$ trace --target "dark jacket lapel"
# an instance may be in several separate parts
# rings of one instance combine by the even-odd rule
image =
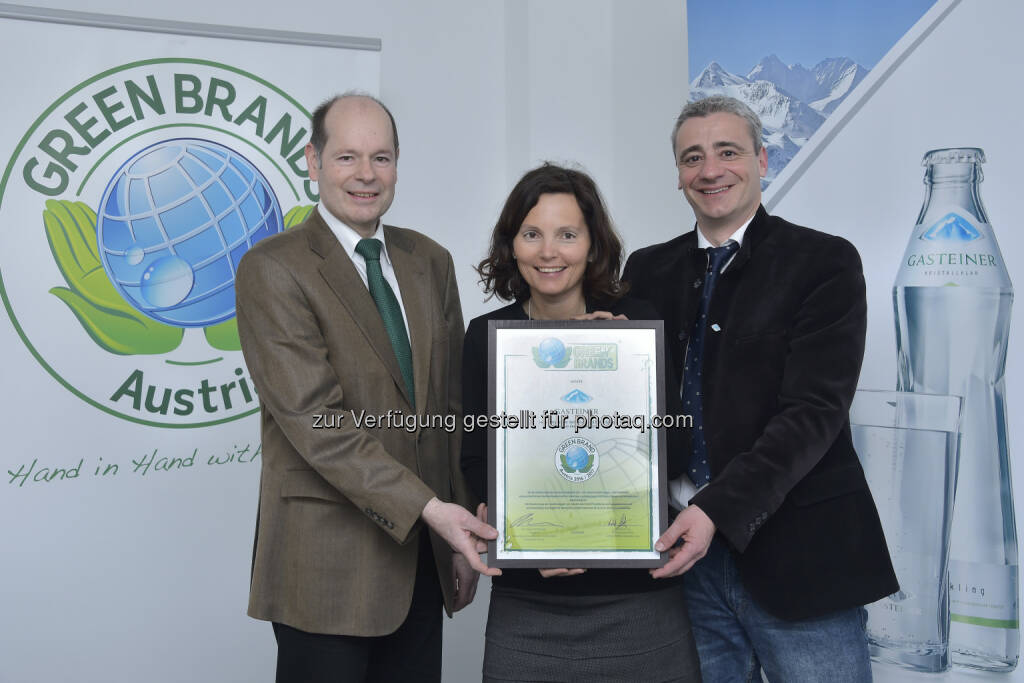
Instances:
[[[682,365],[684,361],[685,350],[697,312],[702,291],[707,263],[707,254],[697,247],[697,235],[695,230],[684,235],[679,247],[676,261],[673,265],[675,277],[671,279],[677,282],[677,288],[674,293],[675,305],[673,312],[675,317],[674,324],[674,332],[681,343],[682,352],[676,360]]]

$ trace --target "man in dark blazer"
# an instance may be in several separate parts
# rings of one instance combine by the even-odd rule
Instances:
[[[673,360],[675,375],[695,385],[693,400],[699,402],[690,451],[695,454],[688,471],[699,488],[659,542],[673,557],[655,576],[687,575],[687,595],[705,683],[746,681],[762,666],[771,681],[871,681],[863,606],[898,589],[879,519],[851,440],[848,411],[855,392],[864,351],[866,324],[865,288],[859,256],[850,242],[770,216],[759,202],[767,163],[758,116],[739,100],[716,96],[688,104],[679,116],[672,136],[680,186],[696,215],[696,229],[668,242],[639,250],[630,256],[623,274],[633,295],[651,301],[665,319],[667,336],[679,340]],[[725,262],[702,306],[712,260]],[[717,258],[707,247],[726,247]]]
[[[463,325],[452,259],[447,251],[421,233],[379,224],[394,196],[399,141],[392,116],[380,102],[367,96],[344,95],[325,102],[314,114],[306,158],[311,179],[318,182],[321,202],[302,225],[256,244],[244,257],[237,272],[237,314],[244,355],[261,398],[262,466],[259,517],[250,592],[249,615],[273,622],[278,645],[277,682],[362,681],[440,681],[442,603],[449,615],[472,601],[479,570],[488,571],[477,554],[477,539],[497,535],[464,507],[472,504],[459,467],[460,375]],[[374,286],[396,305],[378,307]],[[430,427],[407,429],[410,418]]]

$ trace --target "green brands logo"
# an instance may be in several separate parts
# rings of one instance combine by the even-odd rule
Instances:
[[[233,279],[238,260],[255,241],[305,221],[318,197],[307,175],[303,153],[308,134],[308,112],[284,91],[257,76],[228,65],[204,60],[170,58],[140,61],[118,66],[79,83],[52,102],[24,133],[0,180],[0,296],[17,333],[40,365],[69,391],[102,411],[133,422],[163,427],[201,427],[237,419],[258,410],[258,398],[242,358],[233,308]]]
[[[599,466],[599,454],[595,445],[588,439],[581,437],[571,437],[560,443],[555,452],[555,468],[563,478],[571,482],[580,483],[589,479],[596,474]]]
[[[573,369],[580,370],[617,370],[617,344],[582,344],[573,346],[574,358]]]
[[[578,344],[570,346],[565,345],[559,338],[546,338],[537,346],[532,348],[532,355],[535,365],[543,369],[564,370],[617,370],[617,344]]]

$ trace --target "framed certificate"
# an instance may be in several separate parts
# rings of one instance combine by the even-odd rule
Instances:
[[[497,539],[489,544],[489,565],[500,567],[657,567],[668,559],[653,548],[667,522],[664,430],[660,426],[664,412],[664,357],[662,321],[489,321],[488,338],[489,368],[488,417],[489,499],[488,522],[500,532]]]

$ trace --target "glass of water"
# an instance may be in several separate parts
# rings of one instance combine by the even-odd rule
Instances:
[[[919,671],[938,672],[950,669],[948,569],[949,545],[957,471],[961,398],[957,397],[889,391],[857,390],[850,414],[853,441],[865,471],[881,520],[901,590],[868,606],[867,630],[872,659]]]

